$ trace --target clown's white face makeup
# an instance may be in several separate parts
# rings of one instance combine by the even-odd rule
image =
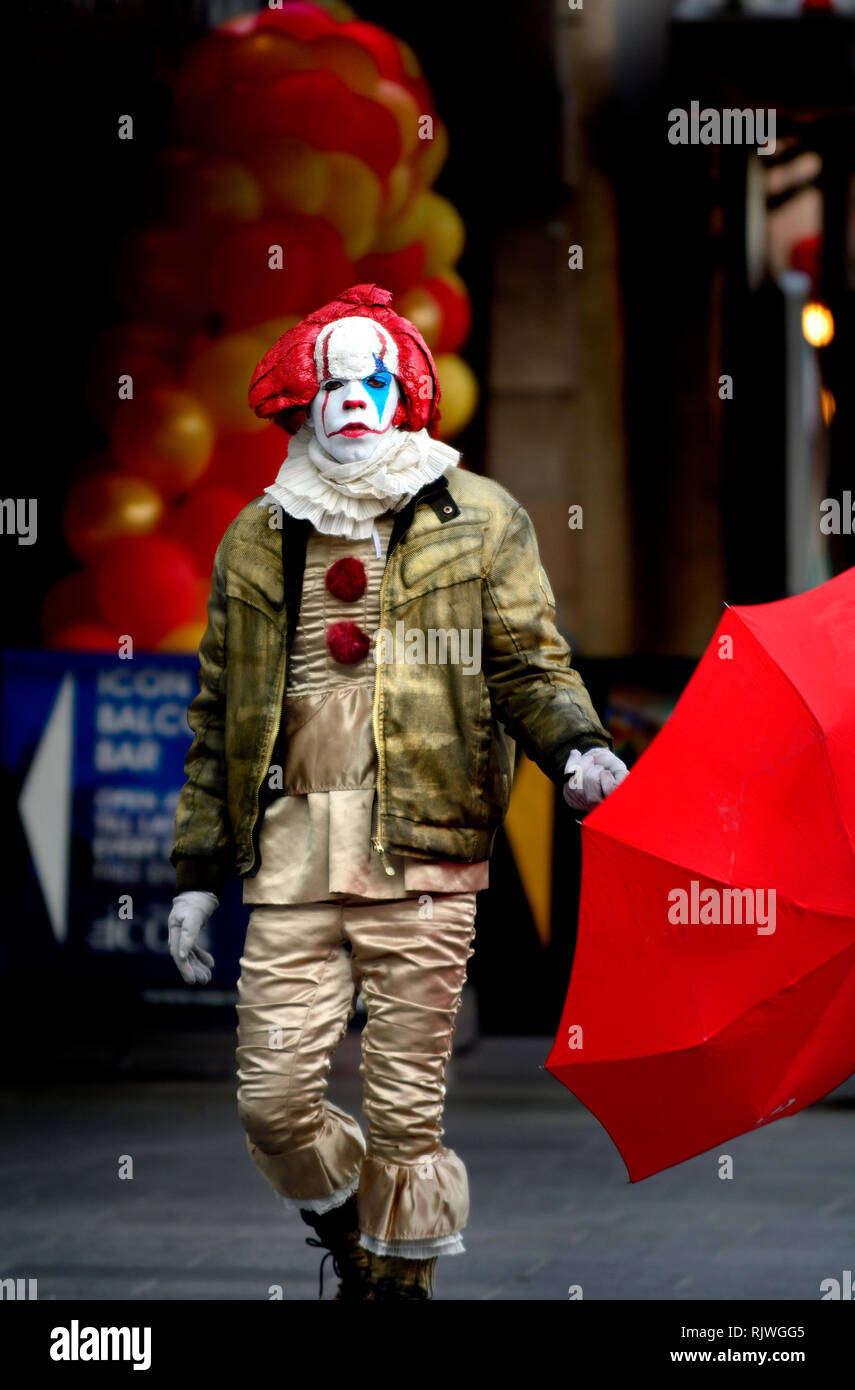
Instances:
[[[341,464],[369,460],[382,437],[389,433],[400,396],[400,388],[394,373],[397,367],[397,348],[391,336],[373,320],[357,316],[351,316],[334,322],[321,331],[315,347],[315,366],[320,388],[309,407],[308,418],[324,451]]]

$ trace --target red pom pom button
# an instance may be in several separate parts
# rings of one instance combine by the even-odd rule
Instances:
[[[326,639],[328,650],[335,661],[347,665],[356,664],[364,660],[370,648],[370,638],[357,624],[350,622],[341,622],[328,625]]]
[[[325,579],[326,587],[333,596],[343,601],[352,602],[363,596],[367,583],[365,568],[362,562],[356,557],[345,557],[333,563],[326,572]]]

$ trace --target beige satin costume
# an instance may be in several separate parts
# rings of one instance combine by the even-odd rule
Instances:
[[[378,516],[372,537],[363,541],[311,531],[307,547],[300,615],[294,638],[283,714],[287,738],[280,794],[266,809],[260,832],[261,865],[256,876],[243,881],[243,901],[252,905],[238,988],[238,1107],[251,1157],[280,1196],[316,1212],[329,1210],[357,1191],[361,1242],[376,1253],[418,1257],[460,1252],[468,1211],[468,1185],[463,1162],[441,1143],[446,1069],[474,934],[475,892],[487,885],[488,865],[430,862],[389,855],[390,875],[371,846],[376,764],[372,720],[375,668],[372,644],[379,620],[379,591],[394,515]],[[331,1060],[355,1007],[360,992],[368,1015],[362,1038],[363,1108],[367,1130],[324,1098]],[[325,641],[328,626],[355,621],[373,640],[366,659],[351,666],[334,661]],[[333,596],[324,582],[331,564],[347,556],[357,557],[365,567],[366,592],[354,602]]]

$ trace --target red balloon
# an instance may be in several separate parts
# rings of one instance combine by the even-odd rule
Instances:
[[[368,164],[382,180],[387,176],[401,156],[400,130],[396,118],[380,104],[355,92],[340,78],[329,72],[315,70],[295,72],[259,93],[246,111],[244,118],[245,128],[255,136],[266,134],[291,135],[318,149],[342,151],[353,154]]]
[[[212,573],[215,551],[228,526],[245,504],[246,500],[239,491],[200,484],[190,491],[182,502],[173,507],[161,526],[159,534],[183,546],[192,558],[200,575],[208,576]]]
[[[270,132],[265,129],[264,112],[268,105],[273,84],[265,83],[229,75],[214,99],[200,111],[202,130],[197,123],[196,137],[203,148],[215,150],[239,160],[248,158],[261,139]]]
[[[86,398],[93,419],[105,430],[109,430],[114,417],[123,404],[119,396],[120,378],[124,378],[122,386],[126,394],[129,387],[128,377],[132,385],[134,396],[159,388],[177,386],[177,376],[170,366],[157,356],[144,352],[128,350],[122,358],[113,363],[104,362],[93,368],[87,385]]]
[[[271,82],[259,83],[240,78],[230,80],[219,94],[209,113],[213,139],[220,146],[238,155],[241,150],[248,158],[261,140],[291,134],[314,148],[329,148],[329,140],[347,124],[351,113],[349,98],[353,95],[347,85],[330,73],[296,69]]]
[[[287,454],[289,436],[279,426],[269,423],[261,433],[238,433],[223,435],[218,438],[211,463],[197,487],[214,486],[231,490],[241,496],[243,504],[261,495],[266,486],[274,481]]]
[[[245,328],[270,318],[291,314],[301,316],[316,308],[323,299],[321,287],[332,278],[336,292],[350,283],[351,266],[345,257],[339,233],[324,220],[294,215],[288,218],[261,220],[230,232],[217,244],[209,262],[207,278],[210,305],[224,315],[227,329]],[[280,269],[278,251],[279,246],[282,250]]]
[[[324,10],[315,5],[296,1],[283,9],[264,8],[256,14],[241,15],[220,25],[218,31],[238,37],[269,29],[277,30],[302,41],[338,30],[341,26]]]
[[[470,300],[464,285],[453,273],[448,276],[441,274],[425,278],[422,285],[433,297],[439,305],[442,321],[439,337],[434,349],[435,353],[456,353],[469,335],[472,320]]]
[[[436,124],[438,116],[431,89],[424,77],[416,79],[409,77],[401,80],[401,84],[405,86],[413,96],[419,108],[420,115],[430,115]]]
[[[130,538],[122,537],[106,543],[96,573],[96,587],[102,625],[114,628],[115,638],[128,633],[138,648],[150,650],[167,631],[188,621],[195,610],[198,577],[193,561],[184,547],[164,537],[153,535]]]
[[[42,604],[40,618],[45,641],[49,645],[53,644],[59,632],[74,623],[82,621],[87,615],[95,612],[96,600],[95,576],[93,570],[87,569],[73,572],[60,578],[49,591]]]
[[[417,285],[421,278],[425,256],[424,246],[420,243],[413,243],[397,251],[373,254],[360,259],[354,267],[355,283],[377,283],[397,295]]]
[[[78,622],[60,630],[49,645],[56,649],[87,651],[118,651],[118,635],[112,633],[106,628],[94,623]]]
[[[316,308],[338,296],[351,285],[359,282],[354,276],[353,262],[348,259],[339,233],[327,223],[319,220],[325,231],[324,235],[330,248],[329,254],[318,257],[315,263],[314,295],[311,310]],[[333,248],[331,233],[337,237]]]
[[[337,31],[340,35],[356,41],[372,56],[382,76],[395,81],[406,83],[410,80],[404,68],[401,52],[394,37],[384,29],[365,21],[355,20],[338,26]]]

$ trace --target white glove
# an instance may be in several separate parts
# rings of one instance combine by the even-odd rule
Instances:
[[[606,748],[596,747],[583,753],[576,749],[572,750],[565,766],[565,774],[571,774],[570,779],[564,783],[564,799],[573,810],[587,811],[602,802],[628,774],[628,768],[619,758]]]
[[[214,965],[214,959],[208,952],[195,944],[203,927],[219,905],[219,898],[213,892],[190,890],[178,894],[173,899],[173,907],[168,920],[169,951],[183,979],[189,984],[207,984],[211,979],[211,969]]]

